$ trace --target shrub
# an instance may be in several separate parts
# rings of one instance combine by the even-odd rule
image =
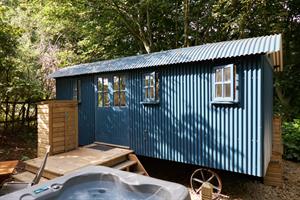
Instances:
[[[300,161],[300,119],[293,119],[295,120],[291,122],[287,122],[283,123],[283,127],[282,134],[284,149],[284,157],[287,159],[296,161]]]

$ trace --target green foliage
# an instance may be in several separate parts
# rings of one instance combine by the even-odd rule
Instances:
[[[290,122],[285,122],[283,125],[283,133],[282,133],[284,148],[284,155],[286,159],[294,160],[296,161],[300,161],[300,119],[294,119],[294,121]]]
[[[300,76],[300,0],[278,0],[274,1],[264,0],[201,0],[189,1],[188,18],[188,37],[184,35],[186,22],[184,7],[186,1],[180,0],[90,0],[45,0],[41,1],[29,0],[7,0],[0,3],[0,66],[3,73],[0,74],[0,101],[8,97],[12,100],[36,100],[50,98],[54,96],[54,82],[46,78],[50,73],[59,68],[71,65],[139,54],[183,47],[187,37],[189,46],[197,45],[224,40],[228,40],[279,33],[283,33],[284,65],[284,71],[275,74],[275,112],[283,116],[287,121],[300,116],[300,105],[299,84]]]

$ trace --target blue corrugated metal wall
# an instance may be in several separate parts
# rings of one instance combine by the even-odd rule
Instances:
[[[268,127],[272,125],[272,118],[271,114],[272,106],[268,103],[269,99],[264,99],[266,90],[272,90],[272,85],[269,81],[270,77],[263,77],[266,73],[262,69],[264,56],[249,56],[233,59],[225,59],[221,61],[181,64],[156,68],[160,75],[160,103],[156,105],[142,105],[142,78],[147,69],[130,71],[128,85],[129,126],[130,146],[137,154],[157,158],[193,164],[258,176],[263,176],[269,156],[263,152],[270,151],[269,140],[266,136],[270,131]],[[212,67],[229,63],[236,63],[239,77],[239,103],[231,105],[216,105],[211,103],[211,91]],[[67,80],[59,81],[57,85],[58,99],[63,99],[71,88]],[[95,123],[93,118],[96,102],[90,102],[84,109],[91,123]],[[91,81],[90,89],[94,87],[94,93],[82,90],[82,97],[94,99],[96,90],[91,77],[87,82]],[[80,129],[79,134],[84,135],[92,129]],[[86,122],[80,117],[79,126]],[[261,114],[268,109],[268,115]],[[264,138],[269,141],[264,143]],[[151,67],[150,71],[155,70]]]
[[[82,76],[56,79],[56,98],[62,100],[72,100],[72,93],[73,85],[77,79],[81,79],[81,101],[78,105],[78,109],[79,113],[78,114],[79,144],[84,145],[94,142],[95,136],[94,132],[95,118],[95,98],[94,100],[95,93],[95,89],[93,81],[93,76]]]
[[[272,67],[270,63],[266,57],[261,58],[263,63],[264,63],[263,74],[263,92],[262,90],[263,97],[262,101],[263,109],[262,116],[263,114],[263,128],[264,134],[263,132],[264,142],[263,144],[264,148],[264,164],[264,168],[263,175],[265,175],[272,153],[272,141],[273,125],[272,127],[273,121],[273,71]]]
[[[262,125],[261,112],[262,114],[261,102],[261,56],[251,56],[246,58],[223,62],[187,64],[160,68],[159,72],[161,77],[161,97],[159,105],[143,105],[139,103],[142,101],[142,76],[144,72],[131,73],[132,77],[130,96],[131,146],[137,154],[141,155],[193,164],[259,176],[263,175],[262,168]],[[212,67],[219,65],[229,63],[236,63],[239,76],[239,103],[232,105],[215,105],[211,104],[211,77]]]

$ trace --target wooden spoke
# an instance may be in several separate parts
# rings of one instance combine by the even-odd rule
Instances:
[[[202,177],[202,179],[205,183],[205,178],[203,174],[203,173],[202,169],[200,172]]]
[[[212,175],[206,182],[210,182],[215,176],[216,175]]]
[[[197,194],[201,191],[202,187],[202,185],[197,189],[196,194]]]
[[[202,184],[206,181],[203,181],[197,178],[193,178],[193,180]]]
[[[221,189],[213,185],[211,185],[213,188],[219,191],[221,190]]]

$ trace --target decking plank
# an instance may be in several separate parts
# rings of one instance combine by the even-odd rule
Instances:
[[[45,169],[45,177],[50,179],[54,177],[51,175],[60,176],[73,171],[80,168],[90,165],[100,165],[102,164],[107,166],[107,163],[110,163],[111,160],[117,159],[123,156],[125,156],[133,152],[132,150],[118,148],[114,148],[107,151],[101,151],[93,149],[87,148],[82,147],[71,151],[51,156],[48,157],[47,163]],[[28,167],[34,168],[38,169],[42,162],[43,158],[36,158],[31,160],[25,161],[25,162]]]

